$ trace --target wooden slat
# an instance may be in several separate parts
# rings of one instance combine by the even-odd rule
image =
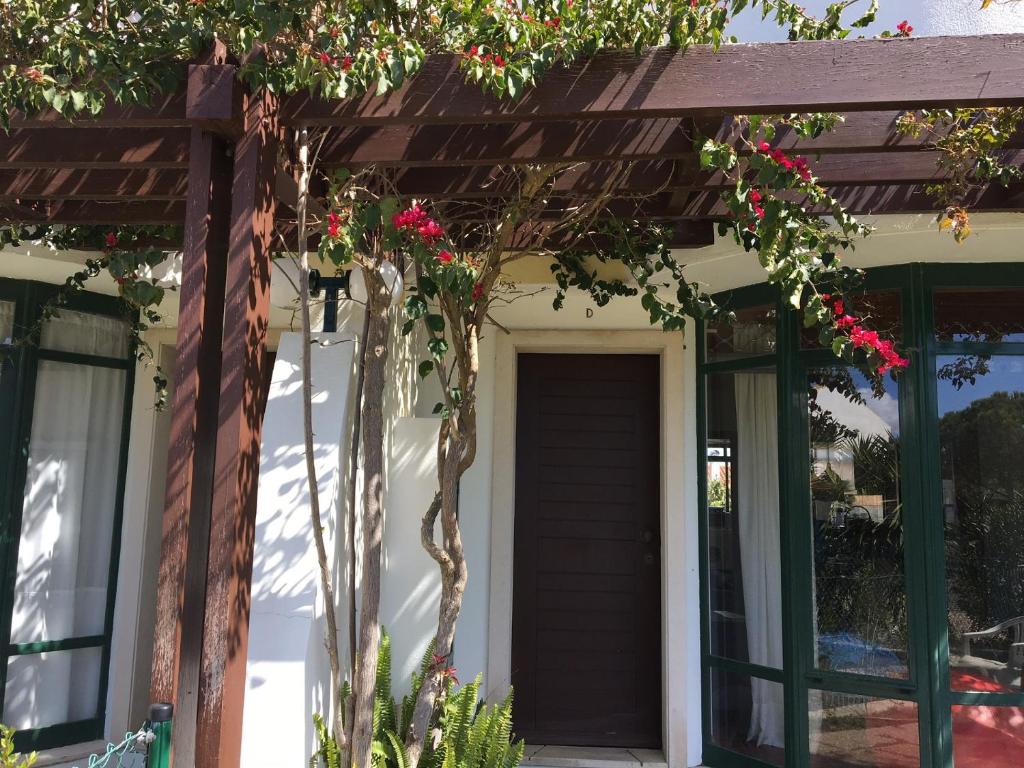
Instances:
[[[320,155],[326,166],[346,165],[353,168],[369,165],[394,167],[490,165],[541,162],[672,159],[693,156],[695,136],[710,136],[742,148],[741,133],[731,118],[695,122],[684,118],[619,119],[555,122],[528,122],[463,126],[435,125],[394,125],[338,129],[329,137]],[[772,145],[804,153],[868,153],[918,151],[948,131],[941,128],[935,137],[903,135],[896,130],[896,120],[904,111],[849,112],[835,129],[815,138],[800,139],[791,129],[781,127]],[[1024,149],[1024,134],[1017,134],[1007,141],[1007,149]]]
[[[588,197],[607,192],[610,179],[614,179],[615,194],[622,196],[651,194],[660,191],[692,191],[700,189],[722,189],[732,185],[731,178],[722,173],[702,171],[692,155],[683,159],[644,161],[626,166],[616,162],[581,163],[560,174],[552,186],[553,195]],[[935,183],[950,178],[951,172],[939,165],[943,155],[938,152],[827,155],[809,162],[820,183],[828,186]],[[416,167],[397,170],[393,175],[394,187],[406,196],[424,198],[494,199],[511,197],[518,191],[518,176],[508,172],[508,167],[477,167],[468,168],[436,168]],[[1024,150],[1003,152],[1002,160],[1009,165],[1024,165]]]
[[[185,199],[187,190],[187,173],[176,170],[143,169],[139,170],[91,170],[46,168],[41,169],[0,170],[0,200],[23,199],[80,200],[144,199],[169,201]]]
[[[29,117],[16,113],[11,116],[11,127],[28,129],[47,128],[112,128],[123,129],[181,127],[190,127],[186,115],[186,89],[182,87],[168,94],[154,94],[150,105],[118,104],[112,97],[108,98],[106,106],[97,117],[83,116],[71,121],[51,108]],[[187,66],[183,64],[181,71],[183,85]]]
[[[266,356],[266,335],[269,323],[272,242],[275,206],[274,182],[279,137],[272,95],[248,96],[245,112],[245,133],[235,148],[230,244],[228,253],[223,348],[212,509],[195,764],[207,768],[237,768],[240,760],[253,548]]]
[[[186,206],[184,201],[143,201],[119,200],[115,201],[72,200],[68,201],[42,201],[36,204],[16,206],[0,203],[0,220],[16,221],[26,223],[102,224],[116,225],[153,224],[183,224],[185,217]]]
[[[921,186],[889,186],[870,187],[837,187],[829,191],[854,215],[914,213],[934,213],[936,209],[934,198]],[[1024,185],[1013,185],[1006,189],[995,184],[969,193],[964,202],[972,212],[1012,212],[1024,209]],[[694,193],[680,206],[672,210],[681,217],[700,219],[724,217],[729,213],[718,193],[707,191]],[[826,215],[828,210],[811,206],[808,210]]]
[[[701,45],[683,53],[657,48],[637,57],[631,53],[603,52],[584,65],[555,69],[546,76],[542,87],[534,89],[518,100],[502,100],[483,94],[477,84],[466,82],[456,55],[430,56],[421,72],[392,94],[329,103],[304,93],[287,98],[284,114],[288,124],[345,126],[442,123],[474,124],[521,121],[714,116],[833,110],[842,112],[948,107],[997,106],[1024,103],[1024,35],[993,35],[989,36],[829,41],[724,46],[717,51]],[[878,72],[894,73],[894,77],[878,78]]]
[[[29,129],[13,129],[8,135],[0,131],[0,169],[45,168],[78,169],[187,169],[188,163],[189,130],[185,128],[139,128],[127,130],[116,128],[80,128],[70,133],[66,127],[45,127]]]

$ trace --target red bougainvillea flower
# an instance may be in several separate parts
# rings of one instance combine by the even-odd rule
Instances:
[[[904,37],[910,37],[913,32],[913,26],[911,26],[907,20],[904,20],[898,24],[896,28],[899,36]]]
[[[339,236],[341,223],[342,221],[340,215],[333,211],[328,214],[328,222],[327,233],[329,238],[335,238]]]
[[[756,205],[760,203],[763,199],[761,193],[756,189],[751,190],[749,197],[751,202]]]
[[[114,232],[106,232],[104,239],[105,247],[108,249],[112,249],[117,247],[118,243],[118,238]]]
[[[697,8],[699,4],[699,0],[690,0],[691,8],[697,9],[695,8]]]
[[[331,56],[326,52],[321,52],[318,57],[321,64],[325,66],[329,66],[332,62]]]
[[[427,215],[425,211],[417,204],[410,208],[394,215],[391,220],[395,228],[401,231],[413,231],[417,233],[424,244],[429,246],[438,242],[444,235],[444,229]]]
[[[544,22],[544,25],[550,28],[555,29],[559,29],[561,21],[559,17],[555,17]]]
[[[501,68],[505,67],[505,61],[501,55],[495,55],[493,58],[493,62],[496,67]]]
[[[763,153],[769,153],[771,150],[771,145],[766,141],[761,141],[758,145],[758,150]]]
[[[471,297],[473,302],[479,301],[483,296],[484,291],[482,283],[477,282],[474,286]]]
[[[348,71],[352,68],[353,62],[353,57],[350,55],[344,55],[342,62],[341,67],[343,71]]]
[[[436,259],[439,263],[444,264],[448,264],[452,262],[454,258],[453,254],[447,250],[443,249],[438,252]]]

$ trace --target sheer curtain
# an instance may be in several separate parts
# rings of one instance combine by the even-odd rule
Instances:
[[[84,364],[40,360],[38,365],[15,587],[11,643],[23,643],[99,635],[104,633],[107,591],[112,557],[118,554],[111,552],[126,371]],[[101,653],[99,647],[10,657],[3,721],[19,730],[94,717],[97,710]],[[118,358],[128,356],[127,324],[117,319],[64,310],[43,329],[41,348]]]
[[[776,378],[775,373],[744,373],[735,375],[738,462],[737,477],[739,535],[749,661],[753,664],[781,669],[783,663],[780,528],[778,470],[778,434]],[[760,745],[784,747],[784,705],[781,686],[754,678],[752,682],[752,711],[748,740]]]

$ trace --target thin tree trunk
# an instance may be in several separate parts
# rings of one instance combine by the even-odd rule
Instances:
[[[349,554],[347,595],[348,599],[348,628],[350,659],[350,669],[355,671],[358,646],[356,612],[356,491],[358,476],[362,405],[364,389],[364,366],[362,358],[357,368],[356,390],[354,399],[355,409],[353,418],[350,456],[348,498],[348,514],[346,520],[346,548]],[[370,315],[368,305],[365,309],[361,341],[365,343],[368,336]]]
[[[369,320],[364,345],[364,386],[366,395],[363,406],[364,487],[363,510],[363,549],[359,633],[359,649],[354,678],[351,765],[355,768],[370,768],[373,731],[373,704],[380,637],[379,608],[380,600],[383,517],[382,495],[383,489],[383,394],[385,386],[388,345],[390,293],[376,269],[364,268],[368,294]]]
[[[310,175],[308,132],[304,129],[299,132],[299,153],[300,175],[298,186],[297,212],[299,232],[299,264],[300,308],[303,340],[301,360],[304,448],[312,528],[319,568],[326,624],[325,643],[329,659],[331,679],[330,686],[334,736],[343,752],[347,746],[343,720],[343,710],[338,697],[341,686],[341,669],[333,583],[323,531],[313,443],[311,362],[312,351],[307,217],[307,206]]]

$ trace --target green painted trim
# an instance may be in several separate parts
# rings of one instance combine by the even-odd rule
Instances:
[[[776,354],[767,354],[740,358],[740,357],[703,363],[703,369],[705,373],[725,373],[776,366],[778,358]]]
[[[133,367],[134,360],[127,358],[117,358],[70,352],[45,349],[39,349],[37,353],[38,359],[55,362],[123,370],[127,370]]]
[[[35,729],[18,731],[14,735],[15,750],[22,753],[27,752],[44,750],[68,745],[96,740],[103,738],[103,717],[89,719],[57,724]]]
[[[711,668],[718,669],[731,673],[783,684],[786,684],[786,676],[783,670],[719,656],[708,655],[704,662]]]
[[[7,645],[7,656],[13,656],[28,655],[61,651],[66,651],[103,646],[106,642],[107,636],[104,634],[98,635],[85,636],[49,641],[40,641]]]
[[[754,757],[737,753],[715,744],[705,744],[703,764],[716,768],[779,768],[774,764],[763,761]],[[786,754],[788,762],[790,751],[787,744]]]

